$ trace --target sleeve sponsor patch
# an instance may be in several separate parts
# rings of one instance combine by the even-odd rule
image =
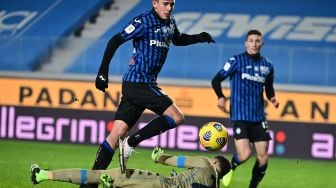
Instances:
[[[232,65],[228,62],[226,62],[223,68],[225,71],[228,71],[231,66]]]
[[[124,31],[128,34],[132,33],[135,29],[134,25],[130,24],[130,25],[126,27]]]

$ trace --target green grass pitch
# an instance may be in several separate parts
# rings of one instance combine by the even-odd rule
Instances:
[[[30,178],[31,175],[29,171],[30,164],[37,163],[43,168],[57,169],[66,168],[91,168],[95,155],[98,146],[78,145],[54,143],[46,143],[0,140],[0,187],[21,188],[29,187],[42,188],[54,188],[58,187],[67,188],[78,187],[80,186],[67,183],[57,182],[43,182],[37,185],[32,185]],[[271,157],[269,162],[269,166],[265,177],[259,187],[264,188],[336,188],[336,161],[320,161],[292,159],[287,159]],[[136,151],[129,160],[128,167],[146,169],[165,174],[169,174],[173,168],[153,163],[150,158],[151,149],[136,149]],[[251,175],[251,169],[256,158],[252,158],[248,161],[236,169],[231,188],[241,188],[248,187],[249,179]],[[192,156],[205,155],[209,157],[219,153],[203,152],[205,153],[167,150],[164,152],[176,155],[187,155]],[[117,156],[112,161],[110,168],[119,166]],[[230,159],[232,155],[225,155]]]

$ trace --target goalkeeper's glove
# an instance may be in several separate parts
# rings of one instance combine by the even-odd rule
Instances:
[[[171,177],[175,177],[179,175],[178,174],[173,168],[172,171],[170,174]]]
[[[107,76],[103,74],[99,73],[96,78],[95,84],[96,88],[102,91],[103,92],[105,92],[105,89],[108,88],[108,83],[109,81]]]
[[[159,154],[160,155],[164,153],[164,150],[157,146],[153,149],[151,156],[152,160],[157,163],[158,161]]]

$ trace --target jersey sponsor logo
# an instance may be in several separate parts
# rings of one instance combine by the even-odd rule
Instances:
[[[124,31],[128,34],[132,33],[135,29],[134,25],[130,24],[130,25],[126,27]]]
[[[150,40],[150,46],[155,46],[160,47],[169,48],[169,44],[168,44],[165,42],[164,42],[157,40]]]
[[[211,13],[189,12],[187,13],[176,13],[175,18],[180,31],[184,33],[196,33],[205,30],[211,33],[213,37],[221,37],[225,34],[227,38],[244,38],[247,31],[251,28],[261,28],[265,38],[272,40],[298,41],[315,42],[336,42],[336,17],[320,17],[306,16],[270,15],[264,15],[238,14],[230,13],[226,14],[220,13]]]
[[[263,83],[265,83],[265,78],[257,75],[253,76],[249,74],[245,73],[242,73],[242,79],[245,79],[258,82]]]

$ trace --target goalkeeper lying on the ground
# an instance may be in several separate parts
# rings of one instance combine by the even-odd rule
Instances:
[[[167,188],[176,187],[180,188],[187,187],[208,187],[215,188],[220,187],[219,180],[231,169],[229,161],[220,155],[210,159],[206,157],[173,156],[168,154],[164,154],[162,149],[158,147],[155,147],[151,157],[153,161],[166,165],[173,166],[181,168],[185,168],[185,171],[173,176],[166,176],[146,170],[134,169],[127,169],[123,175],[119,168],[104,170],[71,169],[65,169],[50,171],[42,170],[36,164],[31,166],[32,178],[33,184],[37,184],[43,181],[47,180],[68,182],[76,184],[96,184],[102,183],[106,187],[132,187],[159,188],[163,187]]]

